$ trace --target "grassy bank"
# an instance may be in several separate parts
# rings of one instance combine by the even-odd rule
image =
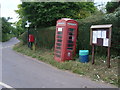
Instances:
[[[22,42],[18,43],[20,44],[15,45],[13,49],[16,51],[28,56],[33,57],[31,58],[35,58],[39,60],[52,65],[53,66],[63,70],[68,70],[74,73],[75,73],[86,76],[90,78],[95,81],[100,81],[116,85],[117,87],[118,83],[118,61],[119,57],[113,57],[112,55],[111,64],[111,68],[107,68],[106,63],[106,57],[97,57],[95,58],[96,62],[95,65],[92,65],[91,63],[91,59],[90,60],[88,63],[83,63],[79,62],[79,59],[77,59],[74,61],[72,61],[72,60],[60,63],[54,60],[54,55],[53,50],[51,50],[40,48],[35,51],[31,50],[25,45],[24,46]],[[91,55],[90,57],[91,58]]]

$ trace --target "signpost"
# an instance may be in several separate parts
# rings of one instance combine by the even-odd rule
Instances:
[[[110,54],[111,40],[112,25],[113,24],[108,24],[110,25],[92,25],[90,29],[91,29],[90,36],[90,45],[92,45],[92,63],[93,65],[95,61],[94,60],[94,55],[95,53],[94,54],[95,48],[95,46],[101,46],[108,47],[108,53],[107,58],[108,56],[107,65],[109,69],[110,67]]]
[[[29,25],[32,23],[27,21],[26,20],[27,25],[24,26],[27,27],[28,33],[28,48],[29,46]]]
[[[24,26],[26,27],[30,27],[28,26],[32,23],[27,21],[26,20],[27,25]]]

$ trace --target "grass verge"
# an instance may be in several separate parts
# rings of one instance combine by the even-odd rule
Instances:
[[[96,57],[95,60],[95,65],[93,65],[91,64],[91,60],[87,63],[83,63],[79,62],[79,59],[74,60],[76,61],[69,60],[71,61],[62,62],[60,63],[54,60],[54,55],[53,50],[46,49],[40,48],[35,51],[31,50],[26,46],[28,45],[23,45],[23,44],[21,41],[20,43],[15,45],[13,49],[16,51],[28,56],[31,56],[29,57],[35,58],[39,60],[52,65],[53,66],[63,70],[68,70],[74,73],[75,73],[86,76],[90,78],[95,81],[100,81],[116,85],[117,86],[119,85],[118,80],[118,62],[120,59],[120,58],[118,55],[117,57],[111,56],[111,68],[107,68],[106,63],[106,57]],[[90,57],[91,59],[91,56]]]

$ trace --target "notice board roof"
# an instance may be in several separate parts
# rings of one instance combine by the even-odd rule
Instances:
[[[91,26],[92,30],[94,28],[108,28],[112,27],[112,24],[107,24],[109,25],[93,25]]]

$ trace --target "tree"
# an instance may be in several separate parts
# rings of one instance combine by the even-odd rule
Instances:
[[[120,8],[120,1],[118,2],[108,2],[106,5],[107,14],[108,13],[113,13],[119,6]]]
[[[6,41],[10,39],[10,34],[11,36],[12,32],[15,28],[12,26],[11,25],[13,24],[7,21],[12,18],[8,17],[7,19],[3,17],[1,18],[0,18],[2,22],[2,41]]]
[[[22,19],[20,20],[19,21],[14,23],[14,24],[16,27],[17,28],[13,30],[14,35],[17,37],[20,37],[18,36],[25,32],[24,25],[25,24],[21,22],[23,22]]]
[[[9,18],[7,19],[3,17],[2,18],[2,33],[7,34],[8,32],[8,35],[11,31],[11,27],[12,29],[10,22],[8,22]]]
[[[57,20],[63,18],[70,18],[79,19],[84,18],[88,16],[92,13],[96,11],[96,7],[95,7],[93,2],[24,2],[18,6],[19,10],[15,10],[17,11],[15,12],[19,14],[19,18],[23,20],[25,22],[26,20],[31,21],[33,26],[48,26],[55,25]]]

